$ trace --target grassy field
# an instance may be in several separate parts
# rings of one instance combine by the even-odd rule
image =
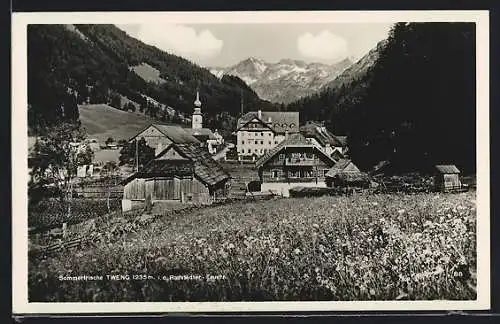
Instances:
[[[90,249],[62,252],[53,258],[29,260],[29,298],[30,302],[45,301],[229,301],[264,300],[392,300],[475,299],[476,271],[476,213],[475,192],[458,194],[379,195],[340,197],[292,198],[252,203],[237,203],[193,211],[187,214],[160,218],[134,232],[108,238]],[[98,281],[59,281],[59,275],[103,275],[105,279]],[[143,280],[107,280],[105,274],[141,274],[151,277]],[[189,275],[202,275],[194,280],[177,280],[169,275]],[[226,276],[218,279],[205,279],[208,274]]]
[[[112,137],[117,141],[123,139],[128,139],[137,134],[137,133],[148,125],[154,122],[152,119],[138,112],[126,112],[103,104],[97,105],[79,105],[80,121],[85,128],[89,137],[98,139],[102,145],[108,137]]]

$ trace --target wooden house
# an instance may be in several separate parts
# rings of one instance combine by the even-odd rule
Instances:
[[[325,176],[329,169],[336,163],[335,160],[299,133],[290,135],[273,149],[260,158],[256,163],[261,184],[261,192],[271,192],[288,196],[290,188],[297,186],[306,187],[326,187]]]
[[[330,187],[334,186],[334,181],[333,181],[336,175],[340,173],[359,173],[360,171],[358,168],[351,160],[347,159],[339,159],[330,170],[326,173],[325,178],[326,184]]]
[[[225,197],[229,191],[230,176],[210,155],[206,150],[195,144],[180,144],[172,143],[138,172],[123,181],[124,191],[122,205],[124,211],[132,209],[135,205],[143,205],[148,197],[154,202],[205,203],[209,203],[216,199]]]
[[[458,168],[454,165],[436,165],[435,168],[434,181],[434,185],[436,190],[445,191],[459,189],[461,188],[461,182],[459,176],[460,172]]]

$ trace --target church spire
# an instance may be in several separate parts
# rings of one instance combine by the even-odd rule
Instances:
[[[197,91],[196,98],[196,100],[194,102],[195,107],[201,107],[201,102],[199,98],[199,91]]]
[[[201,106],[201,102],[199,96],[199,90],[197,90],[196,99],[194,102],[194,111],[192,117],[192,128],[194,129],[198,129],[202,128],[202,119]]]

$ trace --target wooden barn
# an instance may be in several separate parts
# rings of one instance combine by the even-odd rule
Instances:
[[[333,185],[333,180],[335,176],[336,175],[340,173],[359,173],[360,171],[359,169],[351,160],[342,158],[335,163],[333,167],[329,169],[325,176],[325,181],[328,187],[332,187]]]
[[[148,197],[154,202],[206,203],[210,203],[215,199],[225,197],[229,191],[230,177],[228,173],[223,170],[219,163],[214,160],[206,150],[195,144],[180,144],[172,143],[153,160],[147,164],[138,172],[123,181],[124,191],[122,203],[123,212],[129,210],[138,205],[143,205]]]
[[[435,189],[441,191],[445,191],[459,189],[461,188],[461,182],[459,176],[460,172],[458,168],[454,165],[435,165],[434,183]]]

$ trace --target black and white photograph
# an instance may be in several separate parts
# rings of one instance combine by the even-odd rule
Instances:
[[[14,195],[14,298],[20,311],[52,312],[69,311],[118,311],[121,302],[128,302],[120,311],[195,310],[272,310],[487,309],[489,305],[489,254],[488,13],[479,11],[422,13],[305,12],[145,13],[19,14],[13,41],[14,64]]]

